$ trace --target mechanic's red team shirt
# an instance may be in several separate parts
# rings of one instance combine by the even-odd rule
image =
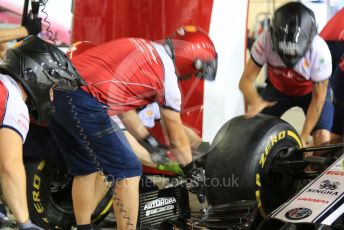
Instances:
[[[278,53],[273,50],[270,34],[267,30],[257,38],[257,39],[253,45],[251,52],[251,56],[254,62],[260,66],[267,64],[268,78],[274,88],[285,95],[294,96],[302,96],[311,93],[313,82],[320,82],[329,79],[332,71],[332,65],[331,54],[327,45],[321,37],[317,35],[314,38],[308,50],[305,54],[297,63],[293,68],[287,68],[279,56]]]
[[[13,130],[19,134],[24,142],[26,138],[28,132],[29,126],[29,116],[28,109],[25,103],[22,99],[22,94],[20,89],[16,81],[6,75],[0,74],[0,128],[8,128]]]
[[[114,115],[137,108],[155,101],[161,105],[177,111],[181,111],[181,94],[179,89],[177,76],[176,76],[173,62],[162,45],[142,39],[132,38],[123,38],[93,48],[73,58],[72,62],[88,85],[82,88],[86,91],[90,93],[101,102],[109,106],[109,114]]]

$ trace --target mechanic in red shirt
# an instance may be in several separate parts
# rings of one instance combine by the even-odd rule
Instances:
[[[109,115],[118,115],[128,131],[151,153],[160,151],[156,141],[149,133],[140,120],[135,109],[155,101],[159,103],[161,110],[161,115],[165,123],[170,140],[171,148],[190,183],[186,183],[191,192],[198,193],[203,190],[204,176],[203,170],[197,168],[192,160],[190,144],[180,118],[181,102],[181,95],[178,86],[178,79],[188,78],[195,74],[199,78],[214,80],[217,67],[217,55],[213,44],[208,35],[198,28],[190,25],[179,29],[169,37],[160,43],[137,38],[122,38],[90,49],[72,59],[74,65],[87,85],[73,92],[55,91],[53,104],[55,111],[53,118],[48,122],[48,127],[61,150],[64,159],[71,174],[75,176],[73,183],[73,205],[79,230],[92,229],[90,223],[95,190],[95,183],[98,171],[104,172],[109,180],[115,183],[114,193],[116,201],[114,205],[118,229],[135,229],[138,210],[138,183],[141,172],[141,165],[129,145],[120,128],[110,120]]]
[[[214,80],[217,67],[217,55],[213,44],[207,34],[192,25],[179,29],[161,43],[133,38],[120,39],[91,49],[73,59],[74,64],[81,74],[76,71],[67,58],[58,51],[56,47],[36,37],[27,37],[19,47],[8,50],[4,62],[0,67],[4,71],[9,73],[22,84],[30,99],[27,103],[30,113],[39,123],[48,121],[48,128],[59,147],[70,174],[74,176],[72,192],[73,204],[78,229],[93,229],[91,223],[91,214],[94,208],[95,184],[99,172],[104,173],[109,181],[114,183],[114,207],[118,229],[136,229],[138,209],[138,184],[141,173],[141,165],[128,143],[120,128],[110,120],[109,114],[119,116],[126,127],[145,147],[150,148],[149,152],[160,151],[154,139],[140,121],[135,109],[140,106],[156,101],[160,104],[162,116],[165,122],[173,151],[187,178],[190,191],[197,193],[203,189],[204,177],[203,170],[196,168],[191,156],[190,144],[183,127],[180,116],[181,96],[178,90],[178,80],[190,77],[194,74],[201,79]],[[53,88],[53,95],[49,94]]]
[[[300,2],[290,2],[277,9],[274,13],[270,29],[258,37],[253,46],[251,52],[251,57],[246,65],[240,81],[239,86],[248,104],[247,116],[252,117],[259,113],[272,115],[280,117],[289,109],[296,106],[301,107],[306,115],[306,118],[300,135],[303,145],[306,145],[306,140],[312,132],[315,145],[323,144],[330,141],[330,131],[332,126],[333,110],[333,106],[331,102],[329,79],[332,71],[331,60],[331,55],[327,45],[323,39],[317,35],[316,23],[314,13]],[[267,66],[267,84],[261,96],[259,95],[254,84],[255,80],[261,69],[266,64]]]

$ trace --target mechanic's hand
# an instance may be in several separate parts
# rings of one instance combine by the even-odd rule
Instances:
[[[206,179],[204,169],[202,168],[194,168],[191,173],[185,175],[186,177],[186,189],[190,192],[194,194],[199,195],[203,194],[205,191],[205,183]]]
[[[185,185],[187,190],[192,193],[197,195],[201,195],[204,194],[205,190],[205,184],[206,180],[205,173],[204,169],[200,167],[197,167],[195,162],[192,161],[187,165],[183,167],[182,168],[183,171],[185,176],[186,181]]]
[[[278,102],[274,101],[273,102],[264,100],[261,98],[260,98],[256,100],[248,106],[248,111],[245,116],[247,117],[245,118],[251,118],[255,116],[261,112],[264,108],[273,106]]]
[[[27,30],[29,35],[36,35],[42,31],[42,27],[41,18],[32,18],[29,16],[24,23],[24,25],[23,25],[26,29]]]
[[[302,135],[301,133],[300,138],[301,142],[303,147],[307,147],[311,145],[308,141],[308,136]]]
[[[148,135],[147,137],[141,140],[139,140],[139,143],[151,154],[151,158],[153,162],[161,164],[164,164],[168,162],[169,160],[166,154],[168,150],[164,148],[160,147],[159,143],[158,142],[152,135]]]

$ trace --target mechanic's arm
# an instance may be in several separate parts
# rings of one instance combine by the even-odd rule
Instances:
[[[131,111],[124,112],[118,115],[118,116],[127,130],[138,140],[144,139],[145,138],[149,135],[149,131],[147,129],[141,121],[136,111],[137,110],[129,110]]]
[[[262,111],[265,107],[271,106],[275,104],[275,102],[270,102],[263,100],[261,96],[259,95],[255,85],[255,81],[260,71],[261,71],[261,67],[259,66],[250,58],[246,65],[243,73],[240,80],[239,84],[239,88],[243,94],[246,102],[248,105],[248,109],[246,115],[248,118],[256,115]]]
[[[194,130],[184,125],[184,127],[186,134],[188,137],[190,144],[192,150],[194,151],[198,149],[199,145],[203,142],[200,136],[196,134]]]
[[[41,32],[42,28],[41,18],[28,18],[24,24],[25,25],[16,28],[4,29],[0,29],[0,43],[22,38],[28,35],[36,35]]]
[[[0,60],[3,60],[5,57],[6,52],[7,48],[7,43],[5,42],[0,42]]]
[[[9,41],[24,37],[28,35],[28,32],[24,26],[21,26],[21,27],[9,29],[1,29],[0,32],[0,43]]]
[[[180,116],[180,113],[167,108],[161,108],[161,113],[163,122],[170,140],[171,150],[174,154],[178,162],[181,166],[185,166],[192,161],[192,157],[190,143]]]
[[[326,96],[328,83],[328,80],[325,81],[313,83],[312,96],[311,102],[308,108],[304,124],[302,131],[300,135],[303,144],[304,146],[309,135],[310,135],[318,120],[322,111]]]

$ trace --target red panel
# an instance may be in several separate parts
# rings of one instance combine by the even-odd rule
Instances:
[[[74,15],[74,24],[72,41],[87,40],[99,44],[121,37],[140,37],[155,40],[161,39],[175,30],[179,26],[187,24],[193,24],[201,27],[208,32],[209,28],[211,12],[212,8],[213,0],[144,0],[75,0]]]
[[[206,31],[209,31],[210,22],[213,0],[113,0],[75,0],[72,41],[88,40],[96,44],[100,44],[121,37],[140,37],[152,40],[161,40],[181,25],[193,24],[202,28]],[[183,101],[182,120],[189,126],[195,128],[200,135],[202,131],[202,118],[203,92],[204,86],[203,81],[193,78],[181,82],[182,93],[184,97]],[[158,132],[161,139],[163,139],[162,132]]]
[[[343,8],[335,14],[325,26],[320,33],[320,36],[325,39],[323,40],[330,41],[344,41],[344,8]]]

